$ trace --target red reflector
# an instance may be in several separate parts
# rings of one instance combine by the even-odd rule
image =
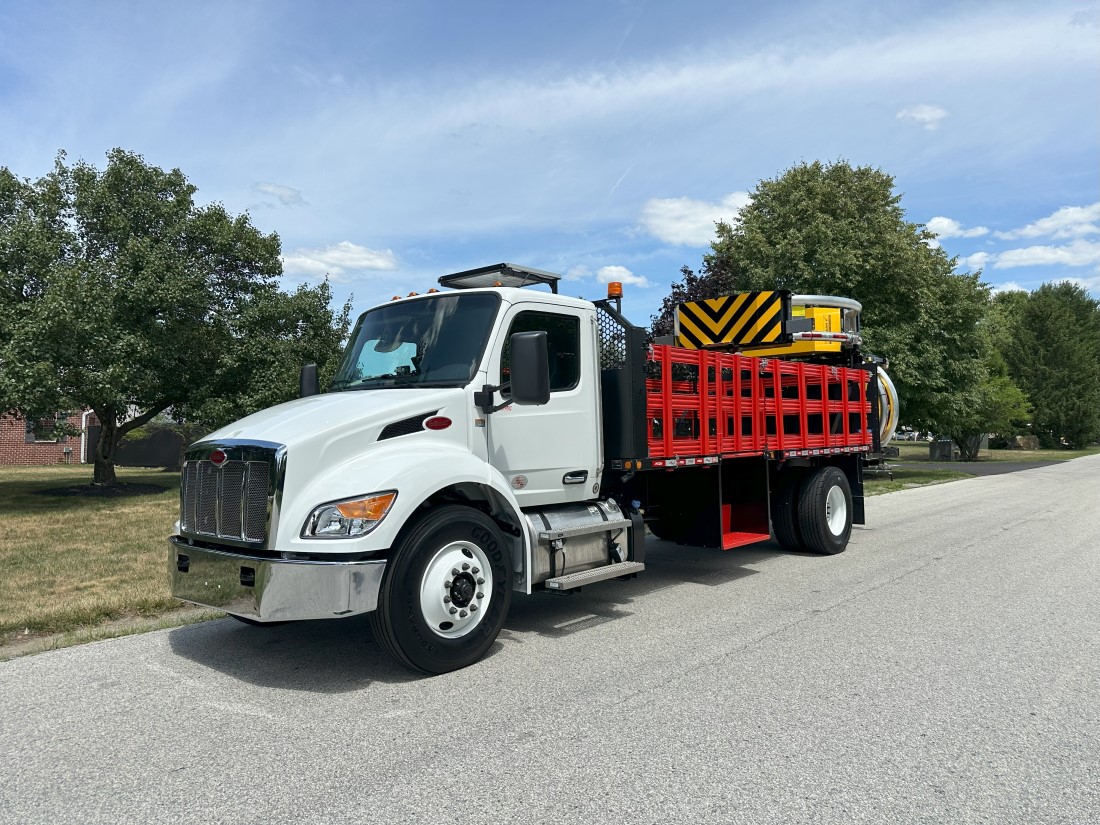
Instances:
[[[216,449],[210,454],[209,459],[212,464],[216,467],[220,467],[227,459],[226,453],[220,449]]]
[[[426,429],[433,430],[442,430],[451,426],[452,420],[443,416],[435,416],[425,420],[423,425]]]

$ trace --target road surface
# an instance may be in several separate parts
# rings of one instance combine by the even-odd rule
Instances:
[[[780,553],[776,547],[721,553],[652,543],[647,569],[637,581],[593,585],[577,595],[519,598],[490,657],[467,670],[434,678],[414,677],[382,657],[363,618],[258,629],[225,620],[87,645],[0,663],[0,822],[5,823],[596,823],[1093,823],[1100,813],[1100,455],[1051,466],[890,494],[868,500],[868,526],[856,529],[848,552],[835,557]]]

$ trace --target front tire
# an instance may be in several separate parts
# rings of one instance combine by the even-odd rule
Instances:
[[[399,540],[386,567],[376,609],[370,615],[375,638],[393,657],[410,668],[434,674],[461,669],[481,659],[497,637],[509,609],[512,589],[511,550],[494,521],[482,512],[466,506],[449,506],[433,509]]]
[[[832,466],[826,466],[818,469],[806,478],[800,490],[798,503],[799,531],[807,549],[824,554],[838,554],[846,548],[852,528],[852,496],[847,478],[841,470]]]

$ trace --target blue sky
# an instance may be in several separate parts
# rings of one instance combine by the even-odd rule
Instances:
[[[909,220],[930,225],[963,270],[982,269],[985,281],[1000,288],[1033,288],[1045,281],[1075,279],[1100,297],[1100,5],[1096,2],[740,2],[417,2],[65,2],[0,2],[0,165],[31,179],[47,172],[58,149],[102,167],[109,148],[124,147],[163,167],[179,167],[199,189],[199,199],[220,202],[282,238],[287,286],[328,276],[339,299],[354,294],[357,312],[396,293],[426,290],[440,274],[503,260],[566,274],[565,293],[602,298],[607,280],[626,281],[625,309],[636,322],[647,323],[683,264],[698,267],[718,219],[733,219],[753,186],[801,161],[845,159],[892,173]]]

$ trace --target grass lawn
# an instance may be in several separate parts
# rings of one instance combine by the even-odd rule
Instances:
[[[1100,445],[1078,450],[1060,449],[1018,450],[984,450],[980,452],[978,461],[1015,461],[1020,462],[1039,461],[1068,460],[1084,456],[1100,453]],[[889,460],[893,462],[928,462],[930,453],[928,442],[903,442],[893,441],[890,446],[898,446],[900,458]],[[965,462],[959,462],[961,467],[965,468]]]
[[[893,478],[889,478],[884,475],[867,474],[864,479],[865,495],[872,496],[916,487],[975,477],[963,471],[943,470],[928,470],[913,466],[899,467],[895,465],[892,472]],[[961,468],[966,464],[960,463]]]
[[[167,539],[178,513],[179,474],[154,470],[118,468],[118,480],[128,485],[156,485],[164,488],[162,492],[121,497],[49,494],[49,490],[87,484],[92,479],[90,465],[0,468],[0,644],[29,635],[65,633],[115,620],[157,616],[181,606],[168,592],[166,567]]]

